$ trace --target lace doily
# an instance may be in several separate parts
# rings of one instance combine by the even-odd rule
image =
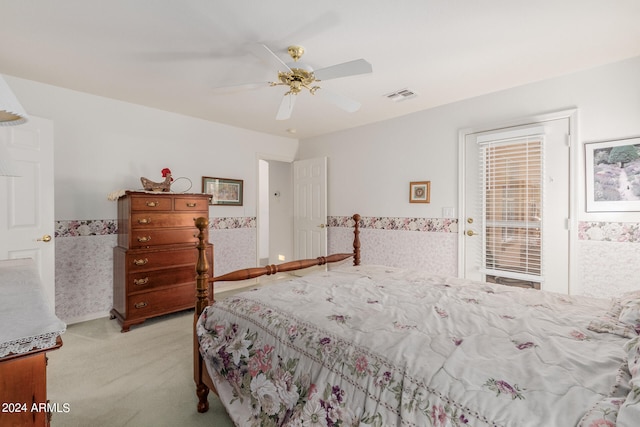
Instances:
[[[56,345],[57,337],[64,333],[65,329],[60,331],[54,332],[32,337],[25,337],[11,342],[7,342],[0,344],[0,357],[4,357],[11,354],[22,354],[33,350],[50,348]]]

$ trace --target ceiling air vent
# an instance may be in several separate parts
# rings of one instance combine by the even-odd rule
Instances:
[[[385,95],[384,96],[391,100],[395,102],[399,102],[405,100],[416,97],[417,95],[416,93],[406,88],[399,90],[389,93]]]

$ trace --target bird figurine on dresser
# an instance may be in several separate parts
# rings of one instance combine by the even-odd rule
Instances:
[[[162,169],[162,175],[165,181],[159,182],[155,182],[143,177],[140,178],[143,187],[145,191],[165,192],[169,192],[170,190],[171,183],[173,180],[170,169],[168,168]]]

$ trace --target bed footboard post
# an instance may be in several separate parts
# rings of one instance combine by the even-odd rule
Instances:
[[[196,392],[198,399],[197,410],[201,413],[208,411],[209,407],[208,398],[209,388],[203,383],[203,375],[205,367],[199,349],[199,344],[197,336],[196,327],[199,317],[206,307],[209,305],[208,292],[209,267],[206,254],[207,243],[205,240],[209,222],[207,218],[200,217],[195,220],[195,225],[199,229],[197,250],[198,248],[198,257],[196,265],[196,295],[193,331],[194,349],[194,380],[196,384]]]
[[[359,231],[361,216],[358,214],[354,214],[352,217],[355,223],[354,226],[354,239],[353,246],[354,250],[353,265],[356,266],[360,265],[360,241],[359,237],[360,231]]]
[[[196,265],[196,306],[195,304],[196,314],[199,316],[205,308],[209,305],[208,290],[209,267],[206,254],[207,242],[205,241],[206,235],[206,231],[208,227],[208,218],[200,217],[195,220],[195,226],[199,229],[197,250],[198,248],[198,257]]]

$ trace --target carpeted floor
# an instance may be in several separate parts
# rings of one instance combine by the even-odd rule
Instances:
[[[210,426],[221,427],[234,426],[215,395],[209,394],[210,410],[202,415],[195,410],[197,401],[192,370],[192,336],[193,310],[149,320],[125,333],[121,333],[117,321],[104,318],[71,325],[63,336],[63,347],[48,354],[48,397],[51,403],[57,403],[60,409],[68,408],[68,412],[54,412],[51,423],[52,427],[147,426]]]

